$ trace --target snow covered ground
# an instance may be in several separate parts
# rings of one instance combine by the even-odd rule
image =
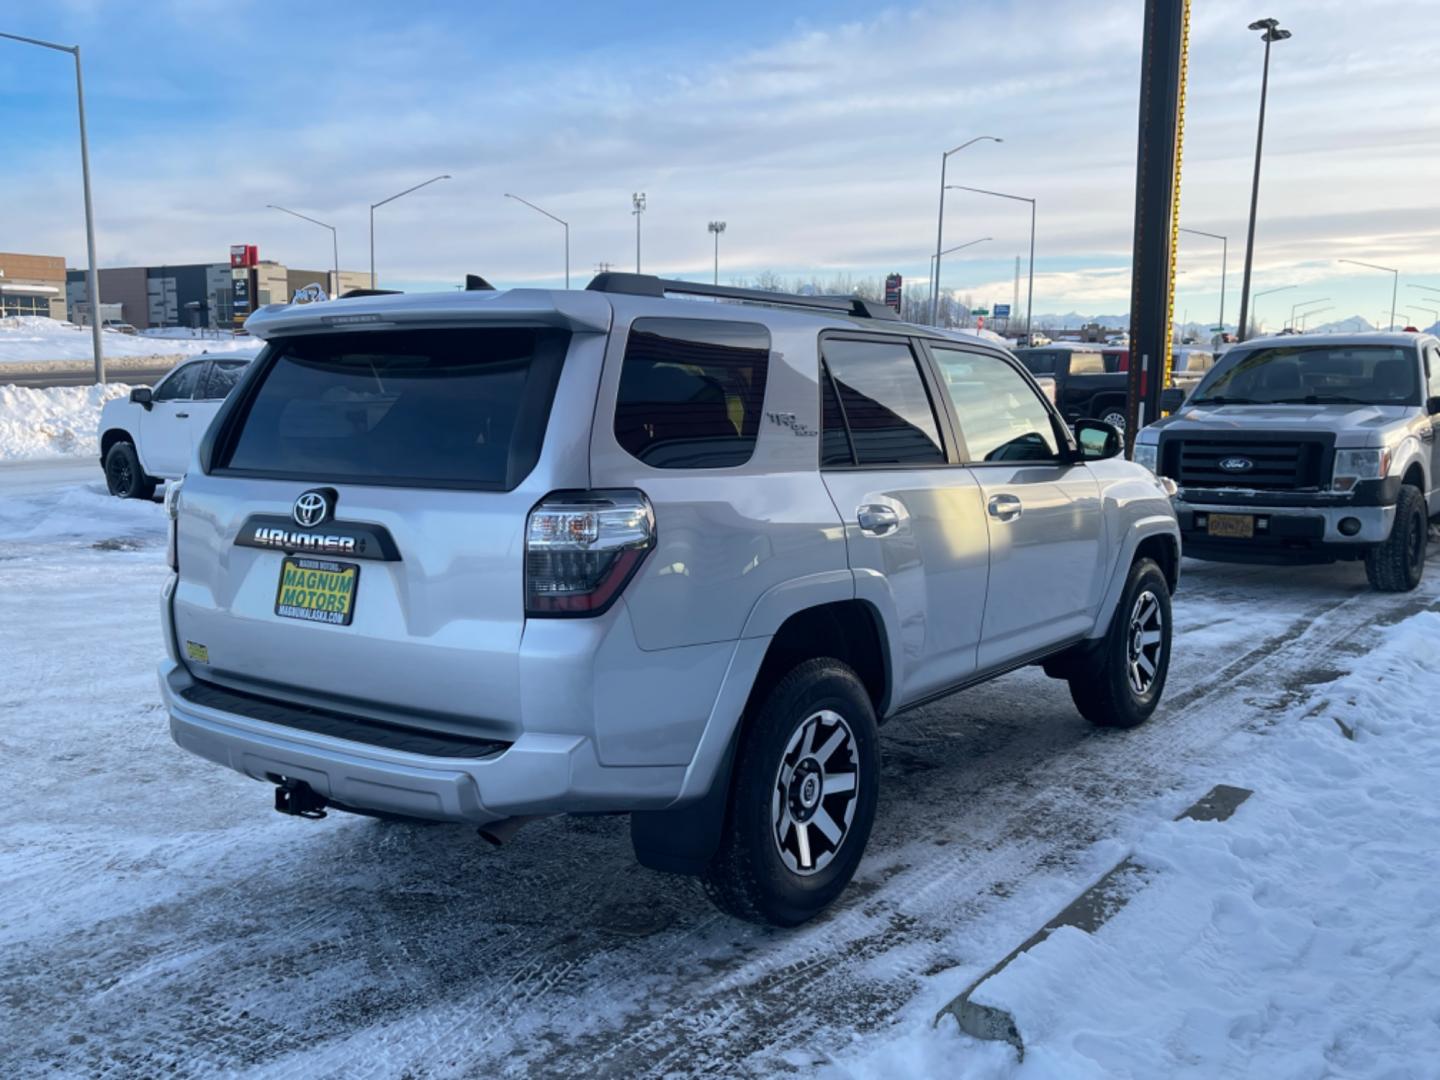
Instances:
[[[104,402],[128,395],[130,387],[122,382],[78,387],[25,388],[13,385],[0,385],[0,461],[38,460],[67,457],[83,457],[99,461],[98,426]]]
[[[742,925],[713,912],[692,882],[647,871],[633,863],[623,818],[571,817],[538,822],[495,851],[462,827],[414,826],[335,815],[316,823],[274,815],[268,788],[178,751],[157,703],[158,593],[164,579],[162,507],[105,498],[98,466],[0,464],[0,756],[10,792],[0,824],[0,1075],[488,1076],[909,1076],[1432,1075],[1440,1053],[1437,994],[1437,738],[1424,713],[1440,691],[1440,557],[1415,595],[1374,595],[1357,565],[1279,570],[1188,563],[1176,607],[1178,638],[1167,702],[1151,723],[1132,732],[1094,731],[1075,712],[1063,687],[1031,668],[907,715],[884,728],[882,800],[870,850],[852,887],[830,915],[791,933]],[[1146,889],[1093,937],[1058,933],[986,988],[1021,1024],[1028,1055],[928,1026],[937,1009],[1127,853],[1154,870]],[[1173,815],[1219,781],[1257,791],[1227,823],[1171,823]]]
[[[93,355],[92,335],[87,327],[39,316],[11,316],[0,319],[0,364],[24,364],[65,360],[91,360]],[[175,337],[146,334],[131,335],[105,331],[101,337],[107,358],[137,358],[253,350],[258,346],[255,339],[247,337],[195,338],[188,331]]]

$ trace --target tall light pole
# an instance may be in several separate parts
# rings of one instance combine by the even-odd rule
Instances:
[[[646,208],[646,196],[644,192],[637,192],[632,194],[632,210],[636,223],[636,274],[641,273],[641,218]]]
[[[712,221],[708,223],[707,230],[714,235],[714,274],[713,283],[718,285],[718,246],[720,234],[724,232],[726,228],[726,221]]]
[[[985,135],[976,137],[942,154],[942,167],[940,181],[939,211],[937,221],[937,239],[934,259],[935,269],[931,284],[932,299],[931,306],[931,326],[937,323],[939,293],[938,276],[943,255],[943,218],[945,206],[946,174],[948,157],[980,141],[1004,142],[1002,138]]]
[[[1440,309],[1432,308],[1427,306],[1415,305],[1411,305],[1405,310],[1410,311],[1419,310],[1423,312],[1428,312],[1432,319],[1432,326],[1440,322]]]
[[[443,174],[431,178],[371,205],[369,218],[370,232],[370,284],[372,289],[378,288],[375,266],[374,225],[374,211],[379,207],[436,182],[453,178],[448,174]]]
[[[1252,297],[1252,306],[1254,301],[1258,301],[1260,297],[1287,290],[1298,287],[1292,284],[1258,292]]]
[[[1033,198],[958,185],[949,185],[949,188],[1022,202],[1030,203],[1031,212],[1029,260],[1029,278],[1027,300],[1026,329],[1026,345],[1030,344],[1032,314],[1033,304],[1034,264],[1036,212],[1036,200]],[[938,279],[939,264],[937,259],[936,274]]]
[[[1265,46],[1262,73],[1262,84],[1252,187],[1252,197],[1248,225],[1242,289],[1240,320],[1237,335],[1238,340],[1243,341],[1247,335],[1246,323],[1251,301],[1250,289],[1257,208],[1265,113],[1268,88],[1268,72],[1271,46],[1274,42],[1288,39],[1292,36],[1290,31],[1279,28],[1278,21],[1271,17],[1251,23],[1248,28],[1253,31],[1263,31],[1262,39]]]
[[[95,379],[97,383],[105,382],[105,364],[103,350],[93,208],[91,188],[80,47],[63,45],[7,33],[0,33],[0,37],[57,51],[70,53],[74,58],[76,82],[82,173],[82,182],[85,211],[88,260],[87,287],[90,306]]]
[[[941,257],[966,248],[985,242],[993,240],[993,237],[984,237],[948,248],[940,253]],[[932,254],[929,258],[932,278],[938,277],[936,269],[936,256]],[[936,321],[938,324],[938,317]]]
[[[1228,259],[1228,236],[1182,227],[1177,231],[1219,240],[1222,242],[1222,278],[1220,290],[1220,312],[1216,331],[1223,334],[1226,278]]]
[[[329,298],[334,299],[338,297],[340,289],[340,275],[338,261],[338,241],[335,227],[326,223],[289,209],[273,204],[267,204],[267,208],[276,210],[328,229],[332,232],[333,282]]]
[[[1328,311],[1333,310],[1333,305],[1329,305],[1309,311],[1300,314],[1300,332],[1304,333],[1309,316],[1318,315]]]
[[[1316,304],[1329,302],[1332,298],[1317,298],[1309,301],[1299,302],[1291,306],[1291,314],[1288,324],[1292,329],[1296,324],[1296,318],[1298,309]]]
[[[569,231],[568,222],[517,195],[505,193],[504,197],[515,200],[525,205],[562,225],[564,232],[565,278],[565,286],[568,291],[570,287]]]
[[[1340,258],[1339,262],[1345,263],[1390,273],[1394,276],[1392,287],[1392,302],[1390,312],[1389,330],[1393,332],[1395,328],[1395,315],[1398,293],[1398,280],[1399,270],[1356,260],[1345,258]]]

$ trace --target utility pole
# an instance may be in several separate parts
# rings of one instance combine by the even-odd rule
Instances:
[[[635,217],[636,223],[636,274],[641,273],[641,218],[646,208],[646,196],[644,192],[632,193],[632,213]]]
[[[1021,256],[1017,255],[1015,260],[1014,283],[1012,297],[1011,317],[1018,318],[1018,302],[1020,283]],[[1007,318],[1006,329],[1008,334],[1009,321]],[[1026,344],[1028,348],[1032,343],[1027,340]]]

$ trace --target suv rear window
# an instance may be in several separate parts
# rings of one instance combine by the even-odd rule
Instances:
[[[652,318],[635,320],[631,326],[618,389],[614,426],[616,441],[633,456],[655,468],[715,468],[743,465],[750,459],[758,433],[768,369],[770,336],[764,325],[717,320]]]
[[[350,483],[511,490],[528,474],[537,460],[569,334],[562,331],[524,328],[488,328],[356,332],[300,336],[272,341],[264,372],[217,445],[217,467],[250,475]]]

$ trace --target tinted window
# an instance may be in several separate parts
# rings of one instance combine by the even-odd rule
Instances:
[[[168,401],[191,400],[196,389],[205,366],[205,362],[195,362],[183,366],[166,378],[155,391],[153,397],[153,401]]]
[[[1432,345],[1427,348],[1428,376],[1428,396],[1433,397],[1440,396],[1440,349]]]
[[[247,365],[243,362],[229,361],[213,361],[205,380],[204,389],[198,396],[203,399],[209,400],[224,399],[238,382]]]
[[[860,465],[942,463],[946,460],[935,415],[912,351],[907,344],[827,339],[823,344],[823,354],[838,393],[840,408],[852,439],[855,456]]]
[[[1068,371],[1070,375],[1101,374],[1106,373],[1104,357],[1098,352],[1077,352],[1070,354]]]
[[[631,326],[617,396],[614,431],[618,443],[636,458],[656,468],[717,468],[744,464],[751,456],[759,430],[768,366],[770,337],[764,325],[715,320],[681,319],[637,319]]]
[[[258,384],[249,389],[240,417],[220,436],[219,466],[312,482],[322,481],[511,489],[529,472],[537,459],[568,335],[558,331],[515,328],[453,330],[369,331],[308,336],[271,341],[270,363]]]
[[[1218,398],[1242,403],[1289,404],[1359,403],[1370,404],[1417,404],[1419,397],[1418,365],[1413,347],[1370,345],[1302,345],[1268,347],[1227,353],[1223,362],[1215,367],[1198,388],[1193,404]]]
[[[1053,353],[1040,351],[1024,350],[1017,354],[1021,361],[1032,374],[1053,374],[1055,367],[1055,357]]]
[[[850,439],[833,381],[826,366],[822,362],[821,369],[822,399],[822,435],[821,466],[846,465],[854,464]]]
[[[945,378],[971,461],[1055,460],[1058,456],[1058,444],[1048,410],[1020,373],[1000,358],[936,347],[933,352]]]

